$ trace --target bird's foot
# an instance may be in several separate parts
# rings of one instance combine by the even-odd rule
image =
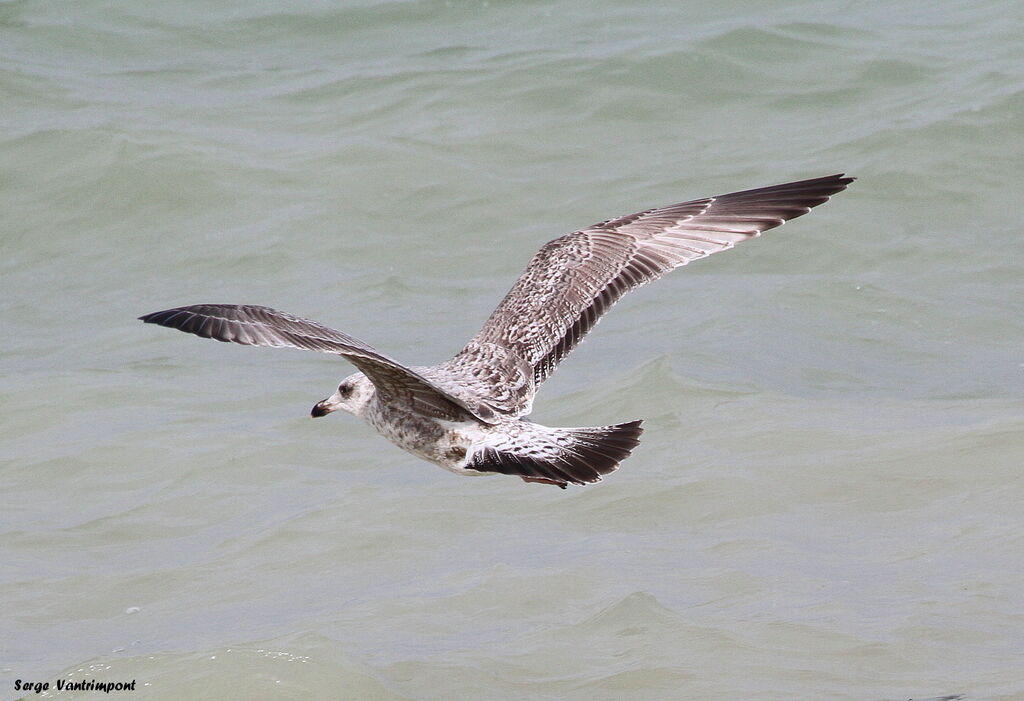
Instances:
[[[567,483],[565,482],[541,477],[521,476],[521,478],[524,482],[531,483],[539,483],[555,485],[563,489],[567,489]]]

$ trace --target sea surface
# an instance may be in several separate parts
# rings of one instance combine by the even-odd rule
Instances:
[[[322,2],[4,0],[0,12],[0,698],[148,699],[565,700],[1024,699],[1024,4],[1017,0],[686,2],[431,0]],[[442,361],[471,337],[543,241],[606,218],[667,203],[844,171],[859,180],[813,213],[734,250],[693,264],[625,298],[542,388],[532,419],[552,426],[592,426],[643,418],[647,430],[636,453],[599,485],[561,490],[505,477],[459,478],[400,451],[350,416],[308,417],[352,367],[332,356],[219,344],[137,322],[139,314],[199,302],[260,303],[336,326],[413,365]],[[136,682],[135,692],[55,693],[56,679]],[[46,694],[16,688],[17,680],[50,684]]]

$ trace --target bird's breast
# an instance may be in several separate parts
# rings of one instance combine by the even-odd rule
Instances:
[[[384,437],[399,447],[417,456],[440,465],[446,465],[456,462],[461,462],[465,455],[464,448],[459,455],[462,441],[459,432],[448,425],[452,422],[446,422],[414,413],[403,408],[376,401],[370,404],[363,418]]]

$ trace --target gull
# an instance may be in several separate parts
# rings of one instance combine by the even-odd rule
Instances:
[[[313,406],[313,418],[342,409],[363,420],[396,445],[425,460],[462,475],[501,474],[517,476],[524,481],[565,487],[598,482],[630,455],[639,442],[642,420],[596,427],[555,429],[528,420],[537,388],[622,295],[678,267],[734,246],[806,213],[846,187],[854,178],[838,174],[673,204],[611,219],[554,239],[543,245],[479,332],[451,359],[433,366],[406,366],[350,335],[262,305],[196,304],[146,314],[138,319],[220,341],[248,345],[304,349],[343,356],[359,371],[342,380],[332,395]]]

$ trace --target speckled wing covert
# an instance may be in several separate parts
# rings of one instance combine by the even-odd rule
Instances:
[[[519,410],[528,409],[536,388],[623,294],[689,262],[729,248],[802,215],[844,189],[854,178],[835,175],[732,193],[652,209],[611,220],[556,238],[542,247],[479,332],[453,360],[466,364],[484,348],[496,346],[509,351],[532,369],[533,376],[530,391],[520,393]]]
[[[143,322],[152,323],[220,341],[240,344],[273,347],[288,347],[341,355],[345,357],[371,380],[382,396],[388,399],[406,399],[413,408],[426,415],[453,420],[465,419],[467,413],[486,423],[495,421],[495,412],[483,401],[475,401],[470,397],[458,397],[440,388],[414,370],[380,353],[364,342],[315,322],[262,306],[217,304],[200,304],[159,311],[139,317]]]

